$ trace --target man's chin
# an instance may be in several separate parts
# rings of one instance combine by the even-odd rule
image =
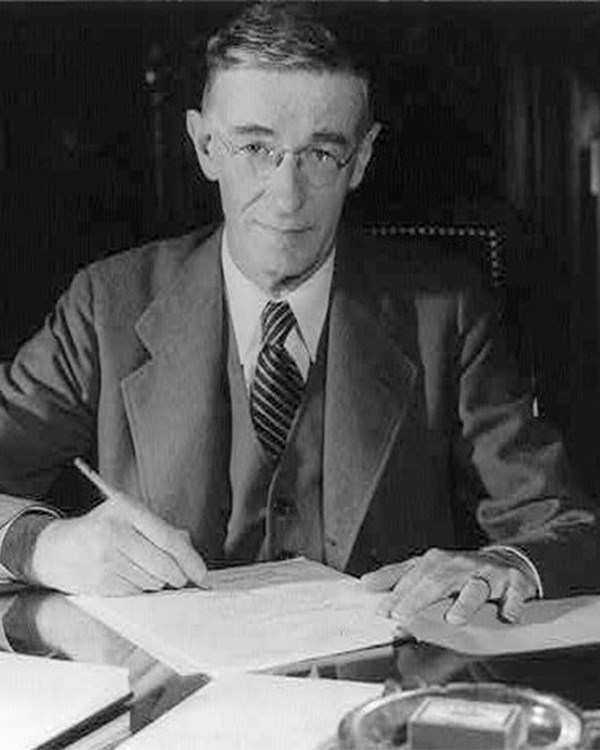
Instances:
[[[317,239],[311,231],[285,232],[273,231],[268,229],[254,234],[254,250],[253,255],[256,260],[274,268],[280,268],[286,272],[301,272],[308,258],[314,257],[317,253],[314,246]]]
[[[310,276],[323,261],[322,254],[319,249],[319,238],[313,230],[283,232],[266,229],[255,223],[247,227],[247,232],[238,257],[238,267],[250,277],[260,282],[261,287],[267,284],[271,292],[292,289]]]
[[[314,246],[317,241],[314,232],[308,229],[293,231],[282,231],[270,228],[258,227],[258,231],[254,233],[256,251],[255,257],[259,255],[276,263],[296,265],[296,258],[302,264],[301,258],[310,257],[315,253]]]

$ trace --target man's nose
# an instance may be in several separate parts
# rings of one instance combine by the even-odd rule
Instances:
[[[306,181],[301,169],[298,157],[294,153],[287,152],[282,157],[280,162],[270,175],[270,192],[275,200],[277,206],[282,212],[289,213],[299,210],[304,203],[306,195]]]

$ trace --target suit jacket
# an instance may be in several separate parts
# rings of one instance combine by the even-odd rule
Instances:
[[[430,547],[476,547],[493,541],[519,545],[539,568],[547,596],[595,588],[599,548],[595,508],[573,488],[559,437],[551,428],[532,417],[531,402],[503,350],[496,316],[463,267],[426,260],[418,244],[370,240],[343,233],[339,236],[329,318],[324,431],[322,504],[326,560],[332,566],[357,572],[424,551]],[[209,560],[218,560],[226,523],[231,419],[226,377],[227,325],[220,260],[220,229],[207,237],[198,233],[113,256],[80,271],[42,328],[0,372],[0,492],[0,524],[35,498],[54,502],[51,488],[65,465],[76,455],[87,456],[110,483],[141,499],[165,520],[189,530],[196,547]],[[83,511],[79,498],[71,505]]]

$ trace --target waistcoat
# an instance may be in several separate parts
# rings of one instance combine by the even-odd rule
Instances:
[[[250,416],[249,397],[230,320],[228,342],[228,376],[231,405],[231,452],[230,465],[231,509],[224,548],[224,556],[230,563],[238,563],[279,559],[301,555],[323,562],[322,483],[323,429],[324,412],[326,336],[322,336],[315,363],[311,366],[302,400],[291,428],[287,444],[278,464],[274,469],[255,433]]]

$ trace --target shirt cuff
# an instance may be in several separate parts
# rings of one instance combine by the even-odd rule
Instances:
[[[538,598],[543,598],[543,587],[540,575],[536,567],[530,559],[520,549],[507,545],[490,545],[480,550],[485,553],[490,553],[496,558],[510,566],[515,567],[530,577],[535,584]]]
[[[26,571],[31,559],[32,550],[38,535],[52,521],[62,516],[57,510],[42,505],[31,505],[17,514],[0,528],[0,581],[26,580]]]

